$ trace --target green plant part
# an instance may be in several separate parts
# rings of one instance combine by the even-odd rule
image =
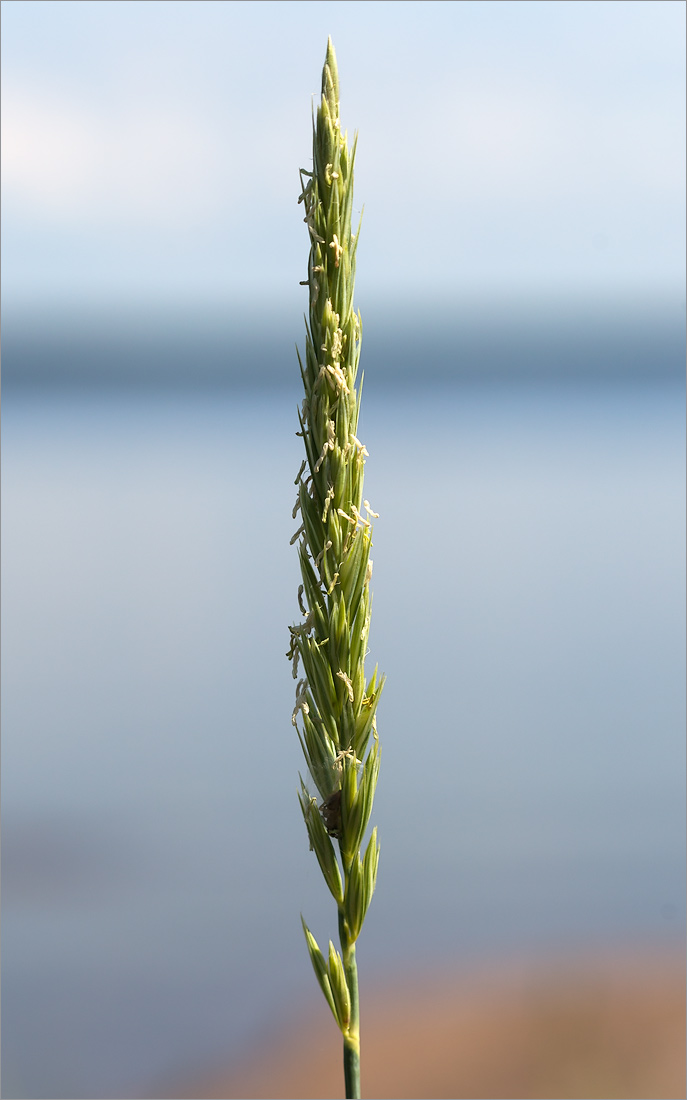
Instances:
[[[346,1097],[360,1097],[360,1023],[355,945],[375,888],[379,855],[377,832],[374,828],[361,858],[361,848],[371,813],[381,759],[375,715],[384,680],[375,670],[368,681],[364,670],[370,624],[371,520],[377,516],[362,497],[364,461],[368,452],[357,437],[362,381],[356,389],[361,339],[361,319],[352,306],[358,233],[351,235],[355,141],[351,150],[339,122],[339,79],[334,49],[329,38],[322,80],[321,100],[313,124],[313,172],[301,171],[301,195],[310,241],[308,268],[309,305],[304,358],[298,355],[305,395],[298,419],[306,455],[295,481],[298,492],[293,518],[300,512],[301,524],[291,541],[298,543],[302,580],[297,597],[304,621],[290,627],[293,676],[298,682],[292,721],[296,727],[308,770],[322,802],[311,796],[302,778],[299,798],[310,843],[338,910],[340,954],[330,941],[327,959],[303,921],[307,946],[317,979],[343,1036]],[[304,676],[298,680],[299,660]]]

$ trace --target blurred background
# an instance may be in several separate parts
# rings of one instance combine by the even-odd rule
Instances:
[[[369,450],[365,492],[377,512],[371,658],[389,676],[378,718],[384,757],[374,816],[382,843],[378,890],[359,945],[361,980],[373,1030],[387,990],[452,974],[479,974],[557,973],[562,962],[665,959],[671,995],[682,984],[685,913],[684,671],[684,5],[670,0],[591,2],[194,2],[5,0],[2,16],[3,622],[3,1096],[60,1098],[174,1095],[274,1095],[197,1084],[233,1068],[249,1046],[265,1066],[285,1024],[311,1012],[339,1053],[302,941],[301,910],[321,943],[335,934],[335,916],[300,819],[287,624],[298,618],[292,484],[302,458],[296,433],[308,239],[298,200],[298,167],[310,167],[310,110],[330,33],[340,61],[343,126],[360,131],[355,195],[363,218],[355,301],[363,313],[365,390],[359,435]],[[571,1084],[437,1085],[420,1078],[413,1095],[681,1095],[666,1085],[584,1079],[584,1014]]]

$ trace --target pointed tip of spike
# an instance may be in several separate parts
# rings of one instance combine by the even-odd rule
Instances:
[[[331,36],[328,36],[328,40],[325,61],[322,76],[322,97],[327,101],[332,121],[338,118],[339,106],[339,83],[337,59]]]

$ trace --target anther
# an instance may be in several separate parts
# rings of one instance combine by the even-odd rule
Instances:
[[[350,679],[345,672],[339,670],[336,674],[338,678],[340,678],[345,683],[347,690],[350,702],[353,703],[354,701],[354,693],[352,683]]]
[[[334,234],[331,242],[329,247],[335,249],[335,267],[339,267],[339,260],[340,256],[343,251],[343,248],[339,242],[336,234]]]

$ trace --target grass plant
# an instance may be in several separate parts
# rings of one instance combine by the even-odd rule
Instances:
[[[293,515],[302,521],[291,541],[298,544],[302,580],[297,597],[303,621],[290,627],[292,671],[297,683],[293,717],[310,776],[320,798],[314,797],[301,777],[299,799],[310,843],[338,910],[339,951],[330,940],[326,958],[304,920],[303,926],[310,957],[318,982],[343,1036],[346,1097],[360,1097],[360,1026],[356,944],[375,888],[379,855],[376,827],[361,851],[372,808],[380,764],[380,751],[375,715],[384,680],[376,669],[367,681],[365,671],[370,618],[371,537],[373,512],[362,496],[366,449],[357,436],[362,382],[357,386],[362,322],[353,305],[357,234],[351,234],[355,140],[351,149],[339,121],[339,78],[333,45],[329,38],[323,72],[321,99],[313,120],[313,172],[301,170],[301,195],[310,242],[307,281],[309,300],[304,357],[298,356],[305,394],[298,420],[306,454],[295,481],[298,491]]]

